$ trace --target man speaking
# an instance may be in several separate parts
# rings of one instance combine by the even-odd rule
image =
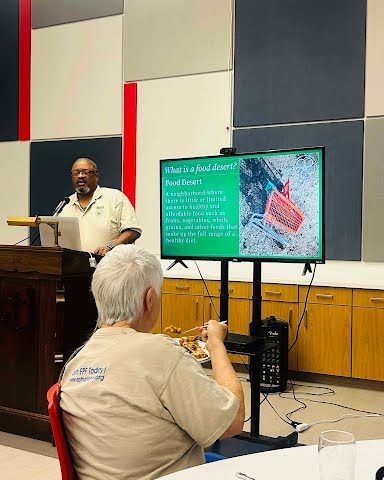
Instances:
[[[99,186],[99,174],[97,166],[93,161],[87,158],[79,158],[74,163],[71,170],[72,182],[76,192],[69,197],[69,201],[58,216],[67,217],[75,217],[79,218],[79,224],[82,249],[97,254],[104,255],[117,245],[132,243],[141,236],[141,230],[134,209],[127,197],[119,190]]]

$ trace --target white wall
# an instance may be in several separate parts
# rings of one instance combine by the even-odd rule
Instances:
[[[0,222],[0,244],[13,244],[24,238],[28,237],[29,233],[29,229],[25,227],[8,226],[6,222],[7,216],[29,216],[29,142],[0,142],[0,177],[2,180],[2,185],[0,191],[0,203],[1,207]],[[21,244],[29,244],[25,242]]]

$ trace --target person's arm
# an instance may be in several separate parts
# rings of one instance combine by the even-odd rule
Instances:
[[[96,248],[94,252],[95,254],[104,255],[110,251],[114,246],[122,244],[129,244],[134,242],[139,238],[141,234],[137,231],[128,229],[129,230],[124,230],[117,238],[110,242],[109,246],[101,246]]]
[[[230,391],[237,397],[240,403],[236,416],[231,424],[220,438],[227,438],[241,433],[244,424],[245,412],[244,393],[239,379],[229,359],[224,343],[224,339],[226,335],[227,326],[211,319],[207,325],[207,329],[204,329],[203,334],[207,339],[206,346],[209,351],[211,359],[213,376],[216,382]]]

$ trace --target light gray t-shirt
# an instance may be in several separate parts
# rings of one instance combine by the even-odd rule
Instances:
[[[174,340],[166,336],[138,332],[130,328],[108,327],[97,330],[86,345],[66,367],[62,383],[61,406],[63,410],[63,416],[76,467],[80,480],[118,479],[145,480],[155,479],[172,472],[204,463],[203,447],[207,447],[222,435],[235,418],[239,405],[238,399],[229,391],[207,376],[199,363]]]

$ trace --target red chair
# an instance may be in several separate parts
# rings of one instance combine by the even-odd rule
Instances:
[[[76,480],[77,477],[72,456],[67,440],[60,407],[60,383],[58,382],[51,387],[47,392],[48,408],[48,412],[49,416],[54,439],[55,442],[62,475],[62,480]]]

